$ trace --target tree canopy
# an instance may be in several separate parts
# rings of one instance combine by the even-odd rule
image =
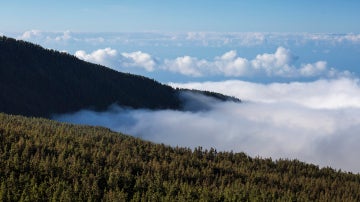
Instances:
[[[106,128],[75,125],[68,124],[42,119],[0,114],[0,201],[46,201],[50,200],[59,201],[143,201],[360,201],[360,178],[358,174],[347,173],[329,168],[324,168],[294,160],[276,160],[256,158],[252,158],[243,153],[219,152],[214,149],[204,149],[200,147],[193,150],[188,148],[172,147],[161,144],[156,144],[129,136],[113,132]]]
[[[6,113],[33,116],[48,117],[55,113],[67,113],[83,109],[104,110],[108,107],[113,104],[135,108],[164,109],[169,108],[174,109],[178,109],[181,104],[176,94],[176,90],[153,80],[140,76],[119,72],[103,66],[90,63],[80,60],[73,56],[66,53],[46,49],[28,42],[17,40],[3,36],[0,39],[0,111]]]

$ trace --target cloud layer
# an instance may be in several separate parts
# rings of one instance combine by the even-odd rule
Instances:
[[[279,46],[285,44],[292,44],[303,45],[311,43],[335,44],[341,44],[348,43],[356,45],[360,43],[360,34],[352,33],[342,34],[320,33],[273,33],[251,32],[180,32],[176,33],[164,32],[144,32],[130,33],[126,32],[112,33],[85,33],[66,31],[55,32],[36,30],[35,29],[26,31],[17,35],[18,39],[28,40],[38,42],[65,42],[70,40],[73,42],[81,42],[85,44],[100,44],[104,46],[112,46],[116,44],[126,45],[125,44],[149,46],[187,46],[220,47],[226,46],[233,47],[243,47],[269,45],[269,44]]]
[[[280,83],[263,84],[243,81],[239,80],[231,80],[219,82],[177,83],[168,83],[173,87],[212,91],[236,97],[245,101],[264,103],[287,103],[294,104],[314,109],[328,109],[351,108],[360,108],[360,85],[358,79],[342,78],[329,80],[323,79],[311,82],[302,82]]]
[[[274,53],[270,53],[258,54],[254,59],[250,60],[238,56],[236,51],[234,50],[227,52],[220,56],[215,57],[213,61],[187,56],[179,57],[174,60],[165,60],[163,67],[163,69],[194,77],[214,75],[219,75],[232,77],[251,76],[257,76],[261,75],[271,77],[304,77],[327,76],[332,76],[338,72],[332,68],[328,68],[326,61],[319,61],[312,63],[303,64],[299,67],[294,66],[294,62],[298,58],[292,54],[290,50],[283,47],[278,47]]]
[[[246,97],[246,101],[242,103],[220,102],[209,101],[207,110],[181,112],[181,111],[162,110],[158,111],[124,109],[114,106],[106,112],[94,112],[85,110],[72,114],[56,116],[55,119],[69,122],[104,126],[149,140],[160,143],[190,147],[202,146],[207,148],[212,147],[221,150],[238,152],[243,151],[253,156],[257,156],[277,158],[294,158],[324,166],[329,166],[355,172],[360,172],[360,162],[356,161],[360,148],[360,136],[358,132],[360,128],[360,110],[359,101],[360,87],[357,80],[345,79],[323,80],[307,83],[295,83],[283,84],[277,83],[265,85],[240,81],[231,81],[215,83],[202,83],[207,87],[200,88],[201,84],[186,84],[192,88],[212,90],[216,88],[220,92],[231,94],[230,90]],[[217,86],[212,88],[208,86]]]
[[[249,32],[245,33],[233,32],[186,32],[172,33],[168,32],[106,33],[83,33],[68,31],[53,32],[37,30],[30,30],[23,33],[11,34],[20,39],[27,40],[41,45],[47,48],[51,48],[77,55],[81,58],[108,66],[117,70],[140,74],[157,79],[163,82],[168,82],[178,74],[183,82],[190,79],[202,80],[206,78],[227,79],[236,77],[244,79],[252,79],[265,78],[269,81],[278,78],[288,81],[322,78],[331,78],[350,73],[345,70],[358,74],[359,72],[357,66],[360,60],[356,56],[359,51],[360,34],[352,33],[343,34],[313,33],[271,33]],[[101,58],[95,59],[97,53],[104,52],[106,48],[116,51],[116,56],[110,55],[105,55]]]
[[[327,77],[331,77],[350,73],[344,72],[339,72],[332,68],[328,68],[326,61],[318,61],[314,63],[301,64],[300,68],[293,65],[297,58],[292,54],[290,50],[283,47],[278,47],[274,53],[270,53],[258,54],[254,59],[250,60],[238,56],[235,50],[229,51],[220,56],[216,56],[212,61],[189,56],[178,57],[174,59],[165,59],[162,63],[157,63],[150,54],[139,51],[127,53],[118,54],[116,50],[110,48],[100,49],[87,54],[84,50],[76,51],[75,56],[83,60],[111,67],[118,70],[122,67],[140,67],[149,72],[160,70],[173,72],[188,76],[195,77],[216,76],[218,75],[228,77],[254,77],[258,76],[275,77],[295,78],[306,77],[316,77],[320,76]]]

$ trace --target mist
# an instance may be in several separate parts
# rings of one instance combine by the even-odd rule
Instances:
[[[53,119],[66,122],[107,127],[113,130],[145,139],[157,143],[163,143],[168,145],[194,148],[198,146],[205,148],[214,148],[221,151],[245,152],[251,156],[270,157],[274,159],[282,158],[295,159],[322,166],[327,166],[357,173],[360,172],[360,163],[357,159],[360,152],[360,108],[351,104],[355,100],[349,100],[348,104],[337,105],[321,108],[319,103],[314,103],[311,108],[311,102],[305,102],[307,97],[318,94],[314,87],[320,82],[310,82],[303,85],[309,89],[308,94],[300,96],[296,99],[290,96],[293,92],[284,93],[283,96],[290,99],[274,99],[270,102],[265,102],[260,99],[247,99],[242,103],[228,102],[220,102],[202,95],[192,94],[182,95],[184,100],[187,100],[187,111],[163,110],[128,109],[113,105],[106,112],[97,112],[85,110],[70,114],[56,115]],[[340,88],[345,81],[336,80],[322,83],[326,85],[331,84]],[[243,85],[242,89],[248,92],[257,89],[252,85]],[[352,88],[342,94],[355,92],[359,86],[355,83]],[[283,84],[283,89],[303,84],[294,84]],[[322,94],[325,99],[334,92],[329,90]],[[262,87],[270,89],[274,84],[262,85]],[[234,85],[233,90],[239,88]]]

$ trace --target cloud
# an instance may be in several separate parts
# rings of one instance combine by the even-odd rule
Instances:
[[[147,71],[153,71],[156,63],[149,54],[138,51],[129,53],[123,52],[125,53],[118,54],[117,50],[107,47],[109,48],[99,49],[94,51],[90,53],[87,53],[83,50],[76,51],[74,55],[79,59],[94,63],[103,65],[112,68],[116,70],[120,70],[124,67],[138,67],[143,68]]]
[[[107,46],[118,51],[117,58],[114,62],[111,57],[101,63],[117,70],[121,67],[126,71],[139,73],[129,67],[140,67],[149,72],[155,71],[170,72],[191,77],[238,77],[250,79],[255,78],[281,78],[289,80],[296,78],[329,78],[341,76],[350,73],[335,69],[332,65],[337,65],[341,68],[356,70],[356,58],[350,54],[343,53],[339,50],[357,51],[356,46],[360,41],[360,34],[349,33],[345,34],[279,33],[268,33],[206,32],[172,33],[160,32],[126,33],[82,33],[67,31],[51,32],[36,30],[30,30],[21,34],[17,38],[28,40],[52,49],[67,50],[71,53],[75,53],[81,46],[88,56],[92,52]],[[290,50],[296,51],[299,55],[306,47],[306,50],[313,49],[314,54],[310,56],[303,52],[305,58],[314,58],[309,61],[303,61]],[[161,58],[153,58],[152,53],[143,51],[151,47]],[[346,58],[346,63],[343,68],[338,65],[342,58]],[[199,48],[197,52],[189,55],[188,49]],[[137,49],[125,52],[120,49],[129,47]],[[210,47],[215,47],[225,51],[221,54]],[[204,58],[204,53],[215,53],[209,58]],[[246,55],[240,55],[239,49]],[[174,51],[167,51],[175,47]],[[333,56],[339,54],[339,58]],[[325,55],[324,51],[329,51]]]
[[[303,65],[300,69],[300,74],[306,76],[311,76],[318,75],[322,73],[326,70],[327,66],[327,63],[324,61],[319,61],[313,64],[309,64]]]
[[[320,34],[316,34],[311,33],[307,34],[303,34],[302,37],[305,41],[316,41],[327,42],[333,44],[338,44],[347,43],[358,44],[360,41],[360,34],[349,33],[345,34],[324,34],[326,33]]]
[[[113,47],[117,45],[121,46],[128,45],[133,47],[138,46],[145,47],[143,46],[177,47],[181,46],[188,47],[227,47],[230,49],[234,49],[242,47],[263,47],[264,45],[277,46],[305,46],[309,44],[318,44],[319,42],[323,45],[327,46],[351,44],[358,45],[360,42],[360,34],[350,33],[345,34],[313,33],[272,33],[250,32],[169,32],[142,32],[130,33],[126,32],[110,33],[85,33],[66,31],[42,31],[34,29],[18,34],[17,38],[32,41],[41,44],[48,44],[55,43],[59,45],[73,45],[66,43],[70,40],[78,44],[82,47],[93,45],[109,46]]]
[[[220,151],[228,151],[245,152],[253,156],[257,156],[277,158],[295,158],[308,162],[355,172],[360,172],[360,162],[356,161],[360,148],[360,137],[357,133],[360,129],[360,122],[359,90],[359,85],[357,81],[348,79],[340,79],[331,81],[321,80],[309,83],[271,84],[266,85],[243,82],[244,86],[231,86],[231,89],[248,92],[254,99],[242,103],[220,102],[199,98],[209,106],[208,110],[192,111],[183,111],[161,110],[156,111],[144,110],[131,110],[113,106],[106,112],[96,112],[84,110],[73,114],[55,116],[56,120],[85,124],[100,125],[158,143],[163,143],[175,146],[195,147],[200,146],[207,148],[213,147]],[[329,98],[330,107],[319,107]],[[298,96],[290,90],[302,89]],[[223,82],[223,89],[229,88],[229,83]],[[356,98],[352,100],[347,99],[354,96],[354,92]],[[290,95],[290,99],[286,99],[286,95]],[[270,95],[275,92],[274,98]],[[342,91],[342,96],[337,94]],[[257,92],[260,88],[261,92]]]
[[[258,54],[252,61],[242,57],[239,57],[236,50],[232,50],[214,58],[213,60],[200,59],[196,57],[186,56],[178,57],[174,59],[164,59],[163,62],[156,62],[150,54],[139,51],[118,54],[116,50],[111,48],[99,49],[91,53],[87,53],[82,50],[75,52],[75,56],[83,60],[107,66],[118,70],[122,67],[139,67],[144,69],[149,72],[160,70],[168,71],[188,76],[195,77],[217,76],[234,77],[255,77],[259,76],[292,78],[309,77],[316,77],[320,76],[327,77],[333,77],[350,74],[346,72],[339,72],[333,68],[327,68],[327,61],[318,61],[314,63],[301,64],[300,68],[293,65],[297,58],[290,50],[283,47],[278,47],[274,53],[270,53]]]
[[[150,71],[154,71],[155,64],[156,64],[155,62],[149,54],[141,52],[142,51],[135,51],[137,52],[125,53],[125,52],[121,54],[124,58],[128,59],[130,61],[127,63],[123,63],[127,66],[143,67],[146,70],[150,72]]]
[[[188,42],[195,43],[196,45],[210,47],[217,47],[225,45],[234,46],[246,46],[246,47],[250,46],[263,45],[266,40],[266,34],[257,32],[189,32],[184,36],[178,34],[177,39],[185,39],[185,45],[187,41]]]
[[[290,50],[280,46],[276,49],[275,53],[270,53],[258,54],[254,59],[250,60],[238,56],[236,51],[234,50],[229,51],[220,56],[215,57],[213,61],[187,56],[179,57],[173,60],[165,60],[163,67],[163,69],[194,77],[217,75],[232,77],[255,76],[264,75],[268,77],[312,77],[321,75],[326,76],[333,76],[339,73],[333,68],[328,69],[326,61],[318,61],[314,63],[302,64],[301,67],[297,67],[293,64],[296,61],[297,57],[292,54]]]
[[[84,42],[91,44],[101,44],[107,41],[106,40],[104,37],[96,36],[97,37],[92,37],[86,38],[85,37]]]
[[[218,82],[172,83],[168,84],[174,87],[203,90],[221,93],[226,95],[233,96],[245,101],[250,101],[262,103],[287,103],[299,105],[305,107],[316,109],[327,109],[350,108],[360,108],[360,85],[358,79],[342,78],[328,80],[324,79],[311,82],[272,83],[266,84],[255,83],[238,80],[230,80]]]
[[[71,33],[70,31],[67,31],[63,32],[63,34],[55,37],[55,41],[67,41],[71,39],[72,39]]]
[[[291,76],[295,70],[295,69],[296,68],[291,66],[292,62],[294,61],[296,57],[291,54],[290,50],[286,49],[283,47],[278,47],[275,53],[274,54],[270,54],[266,53],[265,54],[257,55],[256,58],[251,61],[252,67],[256,70],[263,70],[265,71],[267,75],[271,76],[272,75],[280,75]]]
[[[82,50],[76,51],[74,55],[79,59],[94,63],[99,64],[110,67],[114,67],[118,66],[118,55],[117,51],[108,47],[109,48],[99,49],[90,53],[89,54]]]
[[[232,51],[227,52],[220,56],[215,57],[213,61],[209,61],[204,59],[199,59],[195,57],[185,56],[177,58],[173,60],[165,60],[164,64],[162,68],[163,69],[189,76],[197,77],[204,76],[218,75],[231,76],[244,76],[249,74],[249,61],[244,58],[237,57],[237,52],[234,50],[230,50]]]
[[[30,40],[36,38],[42,37],[43,35],[42,31],[38,30],[27,30],[29,31],[25,31],[20,37],[17,37],[22,40]]]
[[[49,32],[38,30],[29,30],[24,32],[19,36],[17,37],[18,39],[30,41],[37,43],[43,43],[47,44],[52,43],[66,43],[71,40],[74,41],[78,40],[78,39],[73,37],[71,32],[67,30],[68,31],[60,32]]]
[[[181,57],[179,57],[174,60],[171,60],[165,59],[164,64],[162,68],[163,69],[189,76],[197,77],[204,76],[203,71],[205,71],[209,66],[208,62],[205,60],[200,60],[195,57],[185,56]]]
[[[359,43],[360,41],[360,34],[355,34],[352,33],[345,35],[339,38],[338,40],[341,42],[344,40],[345,40],[355,43]]]
[[[237,51],[233,50],[223,54],[222,56],[218,57],[215,58],[214,65],[215,67],[218,71],[226,76],[243,76],[248,74],[249,62],[246,58],[237,57]]]
[[[288,33],[268,33],[250,32],[246,33],[232,32],[193,32],[177,33],[155,32],[121,33],[81,33],[68,31],[52,32],[36,30],[30,30],[21,34],[17,38],[25,39],[52,49],[67,50],[71,53],[75,53],[80,46],[88,55],[100,48],[109,47],[118,51],[117,61],[110,61],[102,63],[107,65],[112,64],[111,68],[128,67],[139,67],[149,71],[166,71],[191,77],[209,77],[276,78],[283,78],[289,80],[296,78],[327,78],[336,77],[343,74],[349,74],[335,69],[332,65],[337,65],[341,68],[346,68],[356,70],[356,58],[350,54],[343,53],[339,50],[356,51],[355,47],[360,41],[360,34],[349,33],[345,34]],[[313,49],[314,54],[310,56],[305,51],[304,58],[314,58],[309,61],[302,61],[292,51],[300,55],[306,49]],[[161,57],[154,59],[151,52],[144,52],[151,47]],[[347,63],[340,67],[339,65],[341,58],[346,58]],[[188,49],[198,48],[196,53],[189,54]],[[213,56],[206,58],[202,55],[208,52]],[[211,47],[224,51],[221,55]],[[124,48],[128,49],[129,47],[137,49],[124,52]],[[229,58],[222,57],[226,55],[233,56]],[[240,49],[244,55],[238,54]],[[333,56],[339,54],[339,59]],[[329,51],[325,55],[324,51]]]
[[[177,34],[177,39],[185,39],[189,41],[198,45],[214,47],[219,46],[228,45],[238,47],[244,47],[268,45],[276,45],[280,46],[285,44],[300,45],[304,45],[309,43],[320,42],[331,45],[349,43],[357,45],[360,41],[360,34],[352,33],[339,34],[329,33],[272,33],[250,32],[189,32],[185,35]]]

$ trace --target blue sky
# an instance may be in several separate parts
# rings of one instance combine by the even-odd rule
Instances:
[[[226,32],[230,31],[241,32],[328,32],[337,33],[360,32],[360,27],[358,25],[360,2],[355,0],[339,1],[329,1],[319,0],[315,1],[263,0],[232,0],[222,1],[218,0],[176,1],[156,0],[152,1],[142,0],[135,1],[127,0],[95,0],[57,1],[53,0],[47,1],[36,0],[32,1],[23,1],[16,0],[2,2],[0,10],[1,27],[2,31],[23,31],[31,29],[37,29],[51,31],[71,30],[81,32],[92,32],[157,31],[209,31]]]

